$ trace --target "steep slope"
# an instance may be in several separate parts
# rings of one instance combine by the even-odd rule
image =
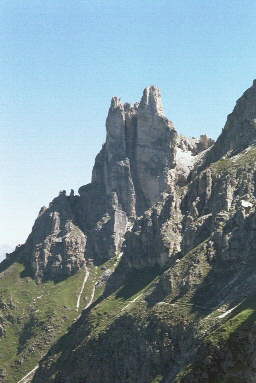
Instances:
[[[65,339],[61,340],[42,363],[34,382],[43,382],[46,376],[48,382],[88,382],[151,382],[157,377],[163,381],[172,382],[177,373],[192,360],[197,348],[204,340],[206,335],[219,326],[225,319],[222,314],[242,301],[247,294],[255,293],[255,261],[252,257],[245,267],[243,260],[232,268],[223,261],[213,261],[210,241],[205,241],[165,271],[156,275],[159,271],[155,269],[132,272],[117,290],[94,306],[90,312],[86,312]]]
[[[256,304],[255,294],[245,300],[239,305],[223,314],[227,314],[227,321],[214,332],[205,339],[198,352],[196,359],[193,364],[188,365],[175,379],[175,383],[195,383],[207,382],[212,383],[216,382],[231,383],[251,383],[255,382],[255,369],[256,335],[255,331],[256,309],[255,302]]]
[[[251,361],[255,352],[253,336],[253,316],[251,322],[252,326],[248,333],[243,333],[244,341],[250,338],[250,346],[236,358],[227,358],[221,373],[211,373],[222,356],[218,345],[212,350],[208,340],[223,333],[221,329],[232,327],[227,320],[235,307],[249,297],[253,305],[256,290],[255,257],[255,169],[256,150],[251,141],[241,144],[236,135],[229,133],[229,143],[216,162],[209,161],[210,156],[218,151],[219,142],[226,141],[226,127],[216,144],[197,160],[186,184],[177,174],[168,192],[139,218],[125,236],[122,248],[123,256],[118,268],[106,283],[104,293],[91,309],[84,313],[65,338],[61,339],[42,361],[33,382],[42,383],[47,376],[47,381],[57,383],[64,382],[125,383],[136,382],[141,383],[172,382],[177,381],[196,382],[200,374],[204,382],[235,381],[252,382],[256,377],[252,363],[246,374],[246,364],[238,363],[249,355]],[[245,138],[247,126],[244,121],[255,117],[252,111],[249,117],[247,112],[240,116],[240,128]],[[205,351],[209,356],[209,360],[199,371],[195,359],[205,357]],[[251,99],[246,102],[245,106],[253,104],[254,86],[246,93]],[[220,341],[224,350],[229,351],[228,336]],[[244,101],[242,96],[234,111],[243,110]],[[253,315],[253,308],[248,312],[240,312],[246,322],[248,315]],[[234,325],[234,332],[244,320],[238,317],[238,325]],[[188,370],[187,366],[192,363],[192,367]]]
[[[254,80],[252,86],[244,92],[237,102],[233,111],[228,117],[222,132],[213,148],[209,153],[206,163],[214,162],[225,156],[231,156],[243,150],[247,147],[255,142],[256,136],[256,80]]]
[[[84,307],[88,308],[104,291],[106,282],[110,277],[110,289],[126,280],[126,268],[121,266],[122,271],[117,278],[115,273],[111,276],[120,259],[120,252],[125,233],[130,230],[137,218],[158,201],[164,201],[170,193],[175,193],[175,183],[183,184],[198,154],[207,149],[213,142],[204,135],[199,140],[186,138],[178,135],[170,121],[164,117],[159,89],[152,86],[145,89],[140,103],[132,105],[124,104],[117,98],[112,99],[106,123],[107,131],[106,142],[96,159],[91,183],[80,188],[77,196],[72,190],[69,196],[64,190],[46,207],[41,209],[26,243],[15,250],[1,266],[0,277],[1,301],[1,346],[9,351],[0,354],[1,382],[14,382],[31,371],[36,372],[37,363],[50,347],[68,328]],[[163,264],[167,259],[160,261],[157,257],[151,261],[152,265]],[[33,374],[24,379],[30,380]],[[124,303],[129,306],[129,301]]]
[[[203,135],[198,139],[189,139],[178,134],[171,122],[164,117],[159,90],[154,87],[145,88],[140,104],[122,104],[118,98],[113,98],[107,119],[107,134],[106,141],[96,159],[91,183],[79,189],[79,195],[61,193],[47,208],[42,210],[25,245],[12,255],[2,277],[3,283],[9,283],[8,274],[18,260],[25,265],[25,273],[29,273],[28,282],[48,291],[48,286],[53,286],[52,298],[60,286],[67,286],[89,267],[93,280],[86,281],[81,277],[77,297],[84,287],[91,291],[84,310],[64,336],[56,335],[58,339],[51,348],[47,345],[41,355],[49,350],[41,360],[32,382],[79,383],[149,383],[242,381],[250,383],[256,379],[253,362],[254,348],[254,303],[256,280],[255,268],[256,192],[256,149],[254,145],[256,102],[255,81],[252,87],[239,99],[216,143]],[[237,346],[237,337],[250,344],[236,357],[233,351]],[[24,272],[16,278],[15,286],[24,283]],[[223,349],[226,354],[220,371],[215,371],[223,356]],[[5,362],[7,371],[13,380],[9,362]],[[31,366],[41,358],[30,359]],[[202,366],[197,363],[208,354]],[[251,362],[242,363],[244,357]],[[11,355],[19,353],[15,348]]]
[[[58,282],[50,281],[38,283],[34,280],[29,272],[26,262],[22,256],[22,248],[19,248],[13,256],[0,264],[0,344],[1,348],[0,357],[0,382],[9,383],[16,383],[30,371],[37,367],[37,363],[49,349],[69,328],[80,316],[81,312],[92,304],[93,300],[102,293],[102,282],[112,272],[118,261],[116,258],[104,264],[99,268],[90,263],[72,276]]]
[[[80,270],[85,265],[85,259],[84,255],[86,243],[86,236],[75,223],[75,219],[73,211],[73,206],[76,202],[74,195],[66,196],[66,191],[62,191],[57,198],[54,199],[49,206],[48,209],[44,207],[40,210],[39,215],[26,242],[24,249],[24,256],[31,267],[32,273],[37,280],[47,279],[50,280],[58,280],[66,277]]]
[[[214,142],[205,136],[201,136],[200,140],[186,138],[178,135],[171,122],[163,114],[163,108],[159,89],[153,86],[145,89],[140,103],[133,104],[123,104],[116,96],[112,100],[106,122],[107,135],[106,141],[96,159],[92,174],[92,182],[80,188],[78,197],[72,190],[69,196],[63,190],[50,204],[48,208],[42,208],[25,245],[23,252],[25,257],[30,265],[34,277],[38,280],[60,280],[75,273],[83,267],[86,259],[92,259],[99,264],[115,256],[121,249],[124,235],[137,217],[142,215],[145,211],[164,198],[165,194],[175,194],[175,184],[184,182],[193,162],[201,152],[208,148]],[[188,158],[187,164],[183,157]]]

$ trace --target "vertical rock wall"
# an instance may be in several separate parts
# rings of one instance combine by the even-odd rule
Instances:
[[[152,86],[145,89],[140,103],[131,104],[123,103],[116,97],[112,98],[106,122],[106,141],[96,158],[91,183],[80,188],[78,197],[73,194],[68,197],[63,193],[52,202],[49,207],[41,212],[26,243],[25,250],[34,274],[37,279],[51,278],[56,279],[72,274],[82,267],[86,259],[93,259],[96,263],[100,263],[112,257],[121,250],[125,234],[137,219],[146,213],[145,218],[139,220],[133,228],[143,233],[149,224],[144,223],[142,228],[138,229],[142,223],[147,221],[148,217],[153,216],[152,251],[148,252],[143,244],[144,261],[130,262],[136,265],[164,263],[171,252],[166,247],[177,250],[180,242],[179,223],[181,216],[178,208],[180,199],[175,189],[175,184],[184,183],[199,152],[208,148],[213,142],[203,135],[199,140],[178,136],[173,124],[164,115],[160,92],[158,88]],[[168,201],[172,201],[170,210],[171,224],[160,211],[170,203],[165,201],[169,194]],[[159,244],[164,249],[158,259],[157,252]],[[156,203],[160,204],[156,209],[147,213]]]

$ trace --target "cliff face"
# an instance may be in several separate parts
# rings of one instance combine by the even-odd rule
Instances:
[[[31,266],[34,276],[37,280],[48,279],[54,280],[69,276],[80,269],[84,265],[85,261],[84,255],[86,246],[86,236],[75,223],[75,219],[73,209],[74,198],[72,195],[68,197],[65,192],[60,192],[59,196],[52,201],[48,208],[41,209],[25,245],[24,252]]]
[[[32,268],[33,277],[47,290],[45,279],[70,281],[69,276],[84,268],[86,272],[82,288],[86,287],[85,308],[64,337],[60,338],[41,361],[33,379],[34,383],[104,383],[134,383],[237,382],[250,383],[256,380],[254,361],[256,350],[255,342],[256,291],[255,256],[256,208],[256,166],[255,131],[256,95],[255,81],[237,103],[216,143],[203,134],[199,139],[180,136],[170,121],[164,117],[159,89],[152,87],[146,88],[139,104],[124,104],[117,98],[112,99],[106,123],[107,133],[106,141],[96,159],[90,184],[81,187],[78,195],[61,193],[48,207],[41,210],[25,246],[19,249],[19,257]]]
[[[155,89],[145,89],[141,104],[133,106],[122,106],[117,98],[113,100],[107,122],[109,136],[112,127],[123,126],[122,134],[117,128],[112,132],[96,161],[93,185],[97,185],[109,195],[115,192],[114,203],[126,217],[127,227],[120,236],[122,255],[118,267],[105,283],[105,292],[89,311],[84,312],[80,322],[72,328],[68,340],[68,350],[57,348],[44,360],[34,379],[36,383],[43,382],[46,375],[49,382],[75,382],[115,383],[195,382],[200,381],[213,382],[217,379],[241,379],[244,373],[248,383],[256,379],[252,366],[237,372],[239,361],[230,350],[237,343],[221,339],[223,322],[227,320],[236,323],[236,315],[244,316],[242,302],[255,296],[254,252],[256,178],[254,136],[255,84],[237,103],[216,143],[204,136],[199,139],[190,139],[178,135],[171,124],[163,116],[162,108]],[[255,351],[252,326],[250,333],[241,335],[245,339],[250,338],[250,345],[243,351],[251,361]],[[226,350],[221,373],[215,371],[223,353],[220,348]],[[198,367],[197,360],[203,359],[205,352],[209,357],[202,367]],[[120,159],[127,172],[114,170]],[[118,148],[110,150],[113,145],[118,134]],[[131,182],[113,182],[118,179],[131,179]],[[117,153],[115,161],[108,151]],[[214,343],[209,337],[216,333]]]
[[[256,80],[254,80],[253,85],[248,89],[244,93],[237,101],[233,111],[228,115],[227,120],[222,132],[213,148],[209,153],[206,163],[214,162],[225,156],[231,156],[240,152],[250,145],[255,143],[256,135]]]
[[[46,279],[60,279],[72,274],[81,268],[84,264],[86,259],[92,259],[97,263],[101,263],[111,258],[121,251],[125,233],[130,229],[137,217],[141,216],[156,203],[165,199],[168,194],[172,199],[172,210],[177,217],[172,225],[173,235],[178,235],[177,244],[173,245],[175,251],[179,248],[180,234],[177,227],[179,219],[179,198],[175,189],[176,183],[184,183],[193,163],[201,152],[207,149],[214,142],[205,136],[201,136],[200,140],[186,138],[178,135],[171,121],[164,117],[161,96],[158,88],[152,86],[145,89],[140,103],[132,105],[122,103],[116,96],[112,99],[106,122],[107,135],[105,143],[96,158],[93,170],[91,183],[80,188],[78,197],[72,193],[68,197],[63,191],[59,197],[55,198],[48,209],[43,209],[40,213],[25,246],[25,250],[35,277],[39,280]],[[160,255],[152,254],[152,259],[144,264],[164,264],[168,258],[170,251],[163,251]],[[143,266],[143,255],[140,260],[134,261]],[[152,245],[157,249],[158,245],[155,239]],[[135,231],[140,223],[135,224]]]

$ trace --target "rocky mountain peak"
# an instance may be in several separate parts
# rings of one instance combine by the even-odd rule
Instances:
[[[252,86],[244,92],[244,93],[237,101],[232,113],[228,115],[226,123],[221,134],[209,154],[207,158],[206,164],[216,161],[223,157],[229,157],[240,152],[256,141],[256,80],[254,80]]]
[[[110,109],[113,109],[111,110],[118,108],[123,108],[123,105],[121,101],[121,98],[114,96],[113,98],[112,96],[111,102]]]
[[[6,371],[0,368],[0,383],[15,382],[24,374],[36,383],[54,382],[135,383],[152,383],[255,382],[256,332],[255,275],[256,189],[256,145],[252,145],[256,138],[256,81],[253,86],[246,91],[237,103],[216,143],[203,134],[198,138],[189,138],[178,134],[173,125],[163,114],[159,89],[152,87],[146,88],[140,103],[133,104],[123,103],[116,97],[112,99],[106,123],[107,134],[106,141],[96,159],[91,183],[81,187],[77,196],[72,190],[69,196],[64,190],[47,207],[42,208],[25,245],[20,246],[16,251],[16,256],[10,255],[0,270],[0,337],[3,341],[3,349],[11,350]],[[36,285],[30,278],[24,277],[31,268],[36,281],[65,279],[58,283],[44,283]],[[11,263],[13,258],[22,262],[27,269]],[[37,363],[42,360],[28,373],[32,363]],[[50,340],[55,343],[49,352]],[[4,353],[0,359],[7,363]],[[74,308],[79,316],[71,314]]]
[[[112,99],[106,122],[107,134],[106,143],[96,160],[93,172],[93,182],[100,184],[105,183],[102,186],[109,197],[115,191],[118,201],[118,206],[129,216],[140,215],[148,208],[158,201],[162,193],[167,190],[168,186],[167,174],[175,165],[175,149],[177,133],[169,120],[163,116],[163,108],[161,98],[160,91],[156,86],[152,86],[145,89],[140,103],[131,104],[127,103],[122,104],[120,98],[115,97]],[[125,186],[121,187],[121,180],[124,179],[124,170],[125,169]],[[131,197],[128,202],[127,195]]]
[[[156,114],[160,116],[163,116],[164,114],[162,101],[160,89],[155,86],[152,85],[144,89],[143,95],[140,103],[139,106],[140,109],[144,110],[146,109],[148,113],[152,114]]]
[[[237,101],[234,109],[232,113],[228,116],[226,126],[225,124],[224,130],[231,129],[238,129],[240,128],[236,126],[236,123],[240,122],[241,124],[247,120],[251,121],[255,119],[256,117],[256,80],[254,80],[252,86],[244,92],[244,93]]]
[[[41,213],[34,226],[25,247],[25,252],[28,258],[36,278],[42,280],[46,278],[57,279],[68,276],[82,267],[86,259],[93,259],[99,263],[114,256],[121,250],[125,235],[127,231],[138,217],[142,216],[157,203],[161,204],[167,194],[172,194],[172,208],[176,215],[179,202],[176,197],[175,184],[185,184],[187,177],[195,162],[197,154],[205,150],[213,143],[205,135],[198,139],[190,139],[178,135],[171,121],[164,116],[161,96],[159,88],[151,86],[145,89],[140,102],[135,104],[123,103],[119,97],[112,97],[106,121],[106,141],[96,158],[92,174],[92,182],[79,188],[79,197],[72,192],[69,197],[63,192]],[[164,254],[161,264],[169,257]],[[152,262],[159,262],[153,258]]]

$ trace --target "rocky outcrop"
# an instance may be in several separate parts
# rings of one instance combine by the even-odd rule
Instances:
[[[175,164],[174,160],[175,152],[175,142],[177,134],[172,125],[163,115],[163,111],[159,89],[152,87],[145,89],[141,102],[133,105],[121,103],[120,99],[113,97],[106,122],[107,132],[106,142],[96,160],[92,177],[92,185],[103,192],[105,203],[101,216],[105,217],[104,222],[100,219],[91,233],[92,241],[89,239],[94,252],[100,260],[107,256],[112,257],[121,248],[123,237],[130,221],[141,214],[162,198],[162,193],[169,190],[171,182],[171,171]],[[113,241],[108,248],[96,249],[96,243],[107,243],[107,238],[111,238],[110,231],[112,231]]]
[[[180,136],[169,120],[164,117],[159,90],[153,86],[145,89],[141,102],[133,105],[121,103],[120,99],[113,97],[107,119],[107,134],[106,141],[96,159],[91,184],[80,187],[78,196],[61,194],[48,208],[41,211],[25,247],[36,277],[43,280],[46,276],[68,275],[81,267],[88,258],[93,276],[86,287],[97,297],[92,305],[87,307],[65,336],[55,345],[41,362],[33,382],[77,383],[81,382],[108,383],[203,382],[220,380],[253,382],[255,378],[255,300],[256,288],[255,261],[256,201],[256,151],[254,143],[254,119],[256,100],[254,83],[238,102],[216,144],[204,134],[198,139]],[[106,260],[106,264],[93,268]],[[240,349],[240,339],[245,347]],[[239,354],[233,348],[239,347]],[[244,357],[249,363],[242,363]]]
[[[133,105],[121,103],[120,99],[113,97],[106,122],[107,133],[106,142],[96,159],[92,175],[92,181],[91,185],[80,188],[79,217],[80,225],[87,234],[88,238],[87,254],[89,258],[94,258],[99,262],[111,257],[121,250],[124,235],[131,223],[138,216],[162,198],[162,194],[170,189],[172,182],[172,169],[175,165],[175,147],[177,134],[172,125],[163,115],[163,111],[159,89],[152,86],[145,89],[141,102]],[[92,213],[96,204],[96,214]]]
[[[23,251],[32,270],[34,277],[39,281],[43,279],[59,280],[68,276],[79,270],[85,264],[85,256],[86,236],[74,222],[75,222],[72,206],[75,197],[71,196],[66,196],[66,192],[60,192],[59,196],[52,201],[48,208],[42,208],[36,221],[32,229],[32,232],[28,238]]]
[[[137,132],[137,142],[135,148],[135,159],[134,163],[136,182],[138,193],[138,216],[145,210],[160,200],[163,192],[169,192],[172,183],[173,173],[172,171],[175,167],[175,162],[177,135],[172,123],[168,119],[164,117],[162,104],[160,96],[159,89],[152,87],[145,89],[143,95],[141,102],[138,109]]]
[[[208,153],[206,164],[217,161],[224,156],[231,156],[240,152],[250,145],[255,143],[256,137],[256,80],[254,80],[252,86],[244,92],[244,94],[238,100],[232,113],[228,115],[227,120],[222,132],[211,151]]]
[[[141,242],[142,258],[127,262],[130,266],[159,264],[163,265],[173,253],[178,251],[180,242],[180,225],[179,198],[174,185],[184,185],[191,169],[201,155],[212,145],[213,141],[204,136],[199,139],[190,139],[178,135],[172,123],[164,115],[160,92],[158,88],[152,86],[145,89],[140,103],[130,104],[121,102],[119,98],[113,96],[106,122],[106,141],[96,158],[91,183],[79,188],[79,196],[75,196],[73,190],[69,197],[62,193],[52,202],[48,208],[41,211],[26,244],[25,250],[34,275],[39,280],[46,278],[56,279],[72,274],[82,267],[86,259],[92,259],[98,264],[120,253],[126,232],[130,232],[134,222],[136,222],[126,245],[129,249],[138,244],[132,240],[133,234],[139,231],[148,233],[147,227],[152,226],[152,245],[148,251],[148,244]],[[172,223],[164,221],[168,215],[173,215]],[[157,256],[160,243],[163,249],[161,255]],[[141,217],[145,213],[144,217],[136,221],[137,217]]]
[[[96,160],[92,177],[92,184],[100,185],[107,199],[112,199],[115,193],[115,201],[120,209],[126,213],[127,217],[134,217],[140,215],[160,199],[162,193],[168,191],[171,175],[171,169],[175,167],[175,149],[177,133],[169,120],[163,116],[163,109],[159,89],[152,86],[145,89],[140,103],[132,105],[121,103],[120,99],[113,97],[106,122],[107,134],[106,142]]]
[[[182,217],[180,209],[180,200],[175,193],[167,197],[162,203],[155,204],[153,208],[148,210],[142,217],[136,220],[132,230],[127,232],[123,246],[123,260],[130,268],[141,269],[148,267],[160,266],[160,268],[167,264],[171,259],[173,257],[177,256],[181,249],[181,221]]]

